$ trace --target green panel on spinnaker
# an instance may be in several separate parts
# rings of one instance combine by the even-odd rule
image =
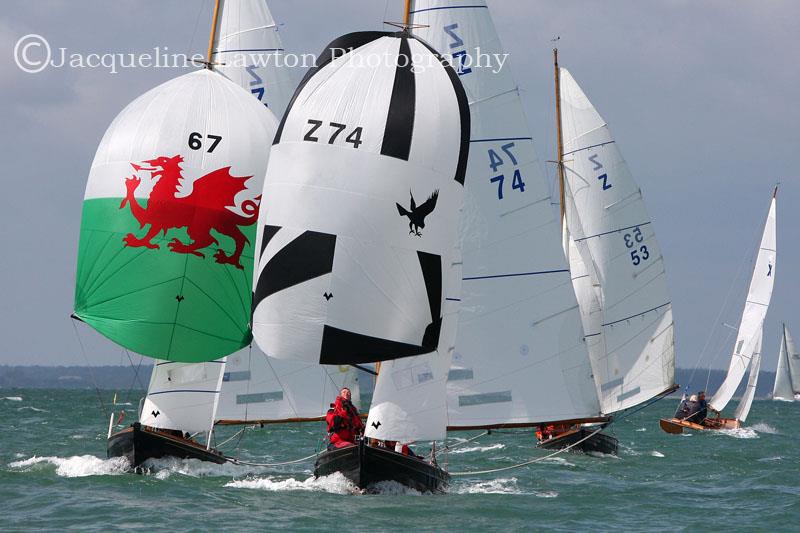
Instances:
[[[184,228],[174,228],[153,238],[151,242],[159,245],[159,249],[125,246],[123,239],[129,232],[141,238],[145,233],[127,208],[120,210],[121,198],[98,198],[84,201],[80,238],[74,308],[76,316],[113,341],[137,353],[161,359],[185,362],[209,361],[236,351],[250,342],[251,292],[255,225],[239,227],[249,241],[241,257],[242,268],[216,262],[214,255],[218,248],[230,255],[235,247],[233,239],[217,232],[212,232],[219,244],[201,250],[205,257],[172,252],[167,245],[175,238],[185,243],[191,242]]]

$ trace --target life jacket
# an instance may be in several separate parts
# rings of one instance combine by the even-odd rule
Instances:
[[[357,437],[363,433],[364,426],[356,407],[351,403],[347,406],[342,402],[342,398],[337,397],[334,403],[327,413],[326,418],[330,442],[336,445],[340,443],[354,443]]]

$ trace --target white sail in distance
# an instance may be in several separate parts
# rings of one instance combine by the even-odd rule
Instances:
[[[285,115],[272,148],[263,196],[270,199],[261,211],[258,247],[261,253],[255,275],[253,329],[257,344],[272,357],[328,364],[355,364],[419,356],[448,357],[438,352],[444,338],[445,290],[450,284],[469,145],[469,110],[458,76],[423,43],[408,33],[360,32],[343,36],[331,43],[298,88]],[[441,438],[445,426],[435,418],[416,419],[415,439]],[[378,382],[372,408],[382,403],[399,405],[407,396],[398,397]],[[385,435],[387,439],[402,440],[409,435]],[[385,419],[377,419],[374,425],[391,424]]]
[[[467,4],[452,0],[415,0],[412,5],[411,20],[414,33],[451,58],[469,99],[472,122],[471,144],[462,221],[463,284],[456,346],[448,382],[448,417],[450,428],[481,427],[597,417],[600,411],[591,374],[577,303],[570,282],[570,273],[561,248],[559,223],[551,206],[552,201],[526,120],[518,91],[508,66],[485,68],[467,65],[480,53],[503,55],[503,50],[485,1],[478,0]]]
[[[734,417],[741,422],[745,422],[752,406],[755,395],[760,370],[762,341],[763,335],[763,328],[760,328],[756,335],[756,339],[751,356],[749,375],[747,384],[743,395],[735,411]]]
[[[674,385],[675,356],[672,311],[662,256],[640,189],[634,180],[605,122],[567,70],[560,68],[560,99],[564,146],[564,167],[567,204],[566,224],[589,277],[594,294],[588,293],[587,285],[576,286],[583,308],[585,332],[602,412],[611,413],[637,405],[666,391]]]
[[[772,395],[774,399],[789,401],[794,401],[800,392],[800,353],[798,353],[796,346],[785,324],[782,324],[781,338],[778,361],[776,371],[776,376]]]
[[[180,363],[158,360],[154,367],[139,421],[146,426],[164,429],[180,430],[192,433],[210,431],[218,404],[225,363],[224,360],[196,363]]]
[[[343,386],[351,389],[353,402],[358,408],[360,395],[357,370],[347,365],[335,366],[271,358],[262,353],[256,346],[252,350],[240,351],[228,357],[226,369],[222,382],[221,393],[216,419],[218,423],[231,424],[284,422],[289,421],[309,421],[323,419],[332,400]]]
[[[284,113],[296,85],[296,77],[292,68],[286,66],[284,47],[278,31],[278,27],[269,9],[265,0],[221,0],[219,18],[219,30],[214,41],[213,63],[216,70],[247,90],[279,117]]]
[[[708,404],[717,411],[722,411],[732,398],[750,364],[750,360],[769,306],[774,284],[776,253],[776,188],[771,201],[756,259],[733,351],[725,379]]]

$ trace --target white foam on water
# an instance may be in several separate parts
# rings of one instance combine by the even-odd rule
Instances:
[[[52,465],[56,467],[56,474],[63,477],[82,477],[98,475],[116,475],[125,474],[129,469],[129,464],[124,457],[119,457],[104,459],[89,455],[65,457],[63,458],[54,456],[40,457],[36,456],[23,460],[9,463],[9,467],[25,471],[35,470],[38,465]]]
[[[594,451],[590,451],[585,454],[596,458],[621,460],[621,459],[618,455],[612,454],[607,454],[602,452]]]
[[[85,437],[84,435],[76,434],[77,435],[72,435],[68,438],[76,440],[84,439]]]
[[[31,406],[24,406],[22,407],[17,408],[17,411],[21,411],[28,410],[38,412],[50,412],[44,409],[38,408]]]
[[[480,446],[461,448],[455,449],[447,453],[454,454],[459,454],[475,452],[484,452],[493,450],[504,449],[505,445],[501,443],[497,443],[492,445],[486,446]]]
[[[638,432],[645,432],[648,430],[645,428],[639,428],[634,431]]]
[[[534,496],[541,498],[554,498],[558,497],[558,492],[552,491],[545,491],[541,492],[534,492]]]
[[[409,495],[418,496],[423,494],[420,491],[413,489],[395,481],[381,481],[368,487],[365,492],[371,494],[394,495]]]
[[[780,461],[784,458],[781,456],[772,456],[774,457],[769,457],[758,459],[759,462],[767,462]]]
[[[758,434],[753,428],[747,427],[748,428],[727,429],[715,431],[710,432],[713,434],[718,434],[728,436],[739,439],[755,439],[759,438]]]
[[[292,478],[284,479],[271,476],[260,478],[251,478],[229,481],[223,486],[234,488],[260,490],[272,492],[297,491],[326,492],[337,494],[352,494],[357,493],[361,491],[339,472],[318,478],[310,477],[303,481]]]
[[[664,458],[666,456],[662,453],[654,450],[655,451],[651,451],[650,454],[651,456],[660,458]]]
[[[564,458],[556,456],[557,457],[551,457],[544,459],[540,462],[544,464],[555,464],[572,467],[576,466],[575,464],[571,463]]]
[[[14,454],[14,457],[19,458],[21,458],[25,456],[23,453],[18,452]]]
[[[766,423],[760,422],[750,427],[758,433],[771,434],[779,434],[776,428],[773,427]]]
[[[10,401],[16,401],[18,402],[23,401],[23,398],[18,396],[11,396],[7,397],[4,397],[0,398],[0,399]]]
[[[450,492],[458,494],[524,494],[517,488],[517,478],[500,478],[491,480],[475,482],[466,484],[460,484],[452,487]]]
[[[173,457],[166,457],[157,459],[148,459],[142,465],[145,473],[154,475],[158,479],[166,479],[174,474],[178,474],[193,477],[229,477],[244,476],[250,474],[264,472],[263,468],[228,463],[218,464],[197,459],[181,459]]]

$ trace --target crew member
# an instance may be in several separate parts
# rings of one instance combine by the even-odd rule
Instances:
[[[351,391],[347,388],[343,388],[327,413],[326,417],[330,442],[327,449],[338,448],[354,444],[357,438],[363,434],[364,426],[357,409],[351,402]]]
[[[697,396],[697,401],[692,413],[689,418],[690,421],[698,424],[702,424],[707,417],[708,409],[708,404],[705,398],[705,391],[700,391]]]

